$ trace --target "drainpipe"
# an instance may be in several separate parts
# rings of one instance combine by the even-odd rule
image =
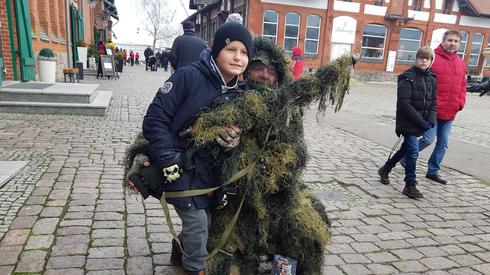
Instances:
[[[10,0],[6,0],[6,5],[8,22],[9,32],[9,38],[10,42],[12,59],[14,80],[18,80],[17,69],[16,58],[16,54],[14,38],[13,22],[12,20],[11,7]]]
[[[69,1],[71,0],[65,0],[65,30],[66,38],[67,58],[67,63],[68,67],[73,67],[75,66],[70,66],[71,59],[70,56],[70,45],[71,41],[70,37],[71,33],[70,16],[70,12]]]

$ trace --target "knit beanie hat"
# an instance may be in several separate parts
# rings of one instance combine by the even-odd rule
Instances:
[[[239,23],[235,22],[226,22],[217,29],[215,33],[211,52],[214,59],[216,59],[220,52],[225,46],[233,41],[241,41],[246,47],[249,59],[250,61],[252,54],[253,50],[253,46],[252,37],[246,27]]]

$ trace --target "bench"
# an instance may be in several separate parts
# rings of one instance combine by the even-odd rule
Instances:
[[[79,84],[79,69],[77,68],[64,68],[63,70],[64,78],[64,82],[67,82],[67,78],[66,80],[67,74],[69,77],[70,83],[73,82],[74,84],[75,80],[75,76],[77,81]]]

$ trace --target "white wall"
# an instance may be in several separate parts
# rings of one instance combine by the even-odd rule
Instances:
[[[429,19],[429,12],[420,11],[408,10],[408,17],[414,18],[415,20],[424,21],[428,21]]]
[[[261,2],[279,4],[287,5],[304,7],[322,9],[327,9],[328,4],[328,0],[261,0]]]
[[[382,6],[370,5],[366,4],[365,7],[364,13],[366,14],[382,16],[385,16],[387,9],[387,7],[386,6]]]
[[[349,2],[339,1],[336,0],[334,3],[334,10],[351,12],[358,13],[360,12],[360,3]]]
[[[435,13],[434,18],[434,22],[444,23],[451,24],[455,24],[457,20],[457,16],[456,15],[452,15],[437,13]]]
[[[479,27],[486,28],[490,28],[490,19],[486,18],[473,17],[467,16],[461,16],[460,21],[460,25],[464,26]]]

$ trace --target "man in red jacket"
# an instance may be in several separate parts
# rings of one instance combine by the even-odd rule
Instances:
[[[457,52],[460,46],[461,36],[460,32],[455,30],[447,30],[444,34],[442,43],[435,50],[435,59],[432,68],[437,77],[437,121],[435,126],[424,133],[423,137],[419,141],[419,150],[422,150],[432,144],[437,135],[437,142],[428,162],[428,169],[426,177],[439,183],[444,184],[448,183],[439,174],[440,167],[448,146],[448,141],[451,131],[453,121],[457,113],[462,110],[465,104],[466,96],[466,66],[463,60],[458,56]]]

